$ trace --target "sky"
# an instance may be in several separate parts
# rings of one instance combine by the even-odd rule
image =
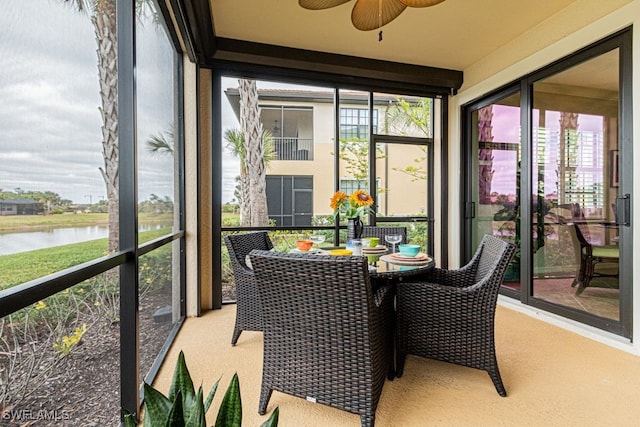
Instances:
[[[515,169],[517,165],[517,151],[510,151],[492,150],[493,160],[492,167],[495,172],[491,184],[491,191],[506,195],[515,195],[516,191]],[[493,141],[507,143],[518,143],[520,130],[520,108],[511,106],[493,105],[492,128]],[[551,193],[557,190],[557,178],[555,165],[558,158],[558,147],[557,140],[560,127],[560,113],[555,111],[545,111],[545,126],[549,139],[546,143],[547,159],[554,166],[545,168],[545,193]],[[601,135],[603,131],[603,117],[580,114],[578,121],[578,130],[582,132],[591,132]],[[539,115],[537,109],[533,115],[533,128],[539,127]]]
[[[6,3],[0,18],[0,100],[0,189],[11,191],[19,188],[25,191],[52,191],[75,203],[94,203],[106,197],[105,185],[99,168],[103,166],[99,86],[95,37],[89,16],[73,8],[70,3],[54,0],[14,0]],[[137,111],[139,200],[146,200],[151,194],[174,199],[172,156],[153,156],[147,152],[145,143],[152,135],[159,135],[170,130],[173,117],[173,76],[165,70],[172,69],[172,56],[169,42],[162,28],[154,25],[149,16],[138,29],[136,79]]]

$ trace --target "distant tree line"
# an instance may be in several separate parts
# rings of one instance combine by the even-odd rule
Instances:
[[[0,188],[0,200],[24,199],[43,204],[45,214],[69,212],[73,211],[77,206],[70,200],[61,198],[57,193],[50,191],[28,191],[17,188],[12,191],[6,191]],[[150,213],[164,213],[173,211],[174,203],[167,195],[163,198],[151,193],[148,200],[143,201],[138,204],[139,212]],[[82,203],[90,212],[103,213],[108,212],[108,203],[105,199],[88,205]]]
[[[62,199],[58,194],[51,191],[47,191],[43,192],[39,191],[28,191],[17,188],[12,191],[6,191],[0,188],[0,200],[23,199],[31,200],[43,204],[45,214],[52,213],[56,211],[65,211],[70,209],[73,201],[66,199]]]

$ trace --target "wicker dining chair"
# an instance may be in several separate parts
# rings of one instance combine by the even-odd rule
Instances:
[[[299,397],[360,415],[362,426],[373,426],[376,411],[386,375],[393,371],[393,296],[391,287],[381,287],[373,294],[365,257],[301,254],[287,254],[255,250],[250,253],[250,260],[257,277],[265,322],[262,386],[258,413],[265,414],[273,390]]]
[[[363,226],[362,238],[371,237],[377,237],[380,239],[380,243],[385,245],[391,249],[392,245],[384,240],[385,235],[394,234],[400,234],[402,237],[402,241],[397,244],[402,244],[407,243],[407,231],[406,227],[394,226],[385,227],[375,226]]]
[[[497,297],[507,266],[514,254],[515,245],[486,234],[471,261],[462,268],[455,270],[434,269],[424,275],[419,281],[399,283],[397,290],[397,361],[396,374],[399,378],[403,373],[405,358],[409,354],[430,358],[487,371],[498,393],[502,396],[507,396],[499,371],[495,352],[494,323]]]
[[[259,298],[254,271],[246,265],[246,258],[251,250],[255,249],[270,250],[273,246],[266,231],[259,231],[242,234],[225,235],[224,239],[228,250],[233,272],[234,280],[236,287],[236,319],[231,344],[235,346],[240,335],[244,330],[257,331],[263,331],[262,305]]]

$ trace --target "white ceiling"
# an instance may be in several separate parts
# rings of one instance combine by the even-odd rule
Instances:
[[[330,9],[313,11],[301,8],[296,0],[210,0],[214,18],[216,36],[304,49],[459,70],[464,70],[577,0],[447,0],[438,5],[425,8],[408,8],[397,18],[383,28],[383,40],[378,42],[378,30],[363,32],[354,28],[350,20],[354,1]]]

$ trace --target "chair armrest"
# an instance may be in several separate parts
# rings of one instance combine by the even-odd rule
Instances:
[[[449,286],[426,282],[407,282],[399,284],[396,303],[399,316],[408,316],[409,319],[420,319],[433,316],[439,317],[441,316],[454,318],[467,316],[475,311],[471,308],[477,304],[478,293],[483,291],[474,286],[465,288]]]
[[[473,284],[476,269],[473,266],[468,265],[456,270],[448,270],[437,268],[435,268],[416,277],[414,281],[419,282],[427,282],[431,284],[435,284],[450,287],[456,287],[461,288],[469,286]]]

